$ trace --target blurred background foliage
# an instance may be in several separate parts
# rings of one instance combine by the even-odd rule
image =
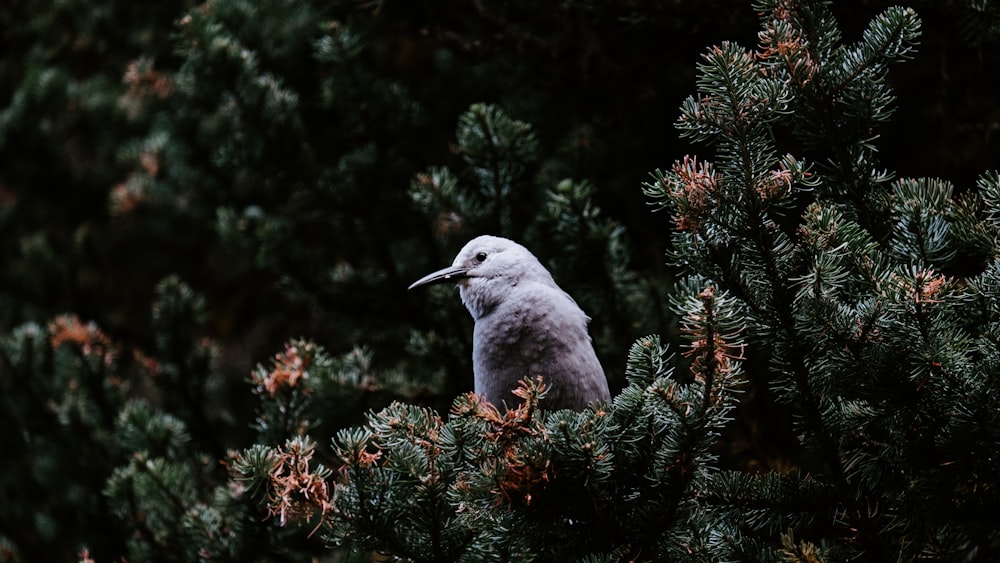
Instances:
[[[228,450],[250,444],[257,402],[246,386],[255,365],[267,361],[292,337],[307,337],[341,359],[370,390],[331,407],[322,423],[334,428],[359,421],[365,411],[399,395],[441,409],[470,386],[471,321],[452,292],[406,293],[408,282],[447,263],[468,237],[487,232],[524,240],[593,318],[592,332],[614,389],[622,388],[628,345],[641,335],[676,331],[659,288],[671,277],[662,257],[670,235],[663,218],[651,214],[640,187],[650,174],[689,150],[673,128],[678,106],[692,90],[699,54],[722,39],[757,45],[757,15],[746,0],[638,3],[631,0],[501,1],[170,1],[148,4],[110,0],[8,0],[0,14],[0,384],[0,446],[7,457],[0,472],[0,559],[68,559],[85,544],[105,556],[121,552],[125,538],[104,531],[115,509],[101,493],[111,472],[132,449],[120,420],[149,415],[130,400],[141,399],[179,418],[160,423],[167,448],[205,456],[177,474],[208,482]],[[905,1],[922,15],[923,33],[917,58],[889,73],[899,109],[879,141],[881,165],[903,177],[940,176],[965,189],[1000,156],[1000,18],[994,5],[973,0]],[[890,3],[861,0],[832,5],[848,42]],[[725,462],[747,467],[780,465],[787,436],[762,450],[734,444]],[[753,441],[782,415],[750,402],[732,441]],[[471,138],[478,118],[503,123],[502,131],[522,131],[525,138]],[[514,169],[496,170],[499,161],[519,163]]]

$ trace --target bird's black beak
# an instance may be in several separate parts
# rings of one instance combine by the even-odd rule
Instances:
[[[410,285],[407,289],[412,289],[423,286],[451,282],[455,282],[466,277],[469,269],[456,266],[451,266],[429,274],[421,278]]]

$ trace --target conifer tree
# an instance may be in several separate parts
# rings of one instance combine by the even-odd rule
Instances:
[[[715,161],[686,158],[645,186],[648,195],[670,210],[676,226],[671,257],[675,263],[716,281],[744,305],[749,355],[759,358],[771,389],[792,411],[803,454],[796,471],[758,474],[719,473],[707,489],[712,504],[727,512],[743,558],[759,558],[775,552],[779,534],[784,554],[794,560],[989,560],[997,554],[998,539],[991,515],[997,504],[996,481],[988,470],[997,447],[994,360],[991,292],[996,274],[992,201],[998,174],[983,174],[975,191],[957,196],[948,182],[934,179],[898,179],[878,168],[875,138],[891,113],[894,97],[885,80],[887,65],[910,57],[919,35],[919,20],[911,9],[892,7],[873,19],[856,44],[844,44],[827,5],[817,2],[761,2],[756,7],[765,15],[756,53],[730,43],[711,49],[699,67],[698,95],[685,101],[678,124],[683,134],[715,148]],[[776,139],[787,133],[799,156],[779,155]]]
[[[919,35],[919,20],[911,9],[890,8],[872,20],[857,44],[845,44],[827,5],[817,2],[759,4],[763,27],[757,52],[727,42],[708,51],[699,67],[698,94],[684,102],[678,125],[683,135],[715,147],[715,162],[686,157],[645,185],[646,194],[670,213],[675,231],[669,260],[691,276],[676,287],[674,300],[692,361],[686,375],[675,373],[656,338],[640,339],[629,358],[629,384],[611,405],[581,413],[536,413],[534,402],[545,381],[525,381],[522,406],[504,415],[468,396],[455,402],[449,417],[399,404],[371,414],[365,427],[339,433],[333,445],[345,472],[336,482],[332,504],[315,503],[310,514],[335,542],[415,560],[684,559],[816,560],[933,558],[947,560],[990,559],[998,547],[990,512],[996,507],[995,479],[989,471],[996,446],[990,290],[996,276],[992,202],[998,176],[983,175],[979,196],[954,197],[946,181],[897,179],[879,169],[873,132],[891,115],[893,96],[885,81],[888,65],[909,58]],[[802,451],[792,471],[755,473],[719,470],[710,448],[730,410],[744,353],[757,361],[765,384],[793,414]],[[955,270],[959,247],[980,264],[971,275]],[[243,457],[236,465],[260,482],[268,470]],[[436,191],[447,200],[456,184],[444,173]],[[778,153],[778,139],[802,155]]]
[[[739,336],[734,333],[735,301],[694,280],[678,293],[677,311],[684,313],[682,326],[689,343],[683,354],[690,359],[690,370],[683,378],[674,372],[675,356],[657,336],[645,337],[634,344],[628,357],[628,385],[612,405],[596,405],[581,413],[566,411],[543,413],[536,407],[546,391],[544,379],[526,380],[515,394],[524,402],[505,413],[471,393],[457,399],[446,418],[429,409],[396,402],[381,411],[370,413],[366,426],[339,431],[333,442],[339,473],[333,480],[326,465],[310,463],[316,444],[299,436],[275,448],[256,446],[245,451],[232,463],[235,476],[268,491],[267,509],[282,520],[294,516],[322,531],[332,544],[419,561],[570,560],[583,557],[611,561],[627,557],[657,558],[714,557],[729,551],[712,532],[712,514],[704,514],[694,498],[706,483],[715,456],[710,450],[734,403],[734,391],[741,381]],[[297,382],[307,394],[317,374]]]
[[[0,373],[0,561],[247,561],[368,560],[385,557],[426,561],[817,560],[994,560],[1000,545],[990,514],[997,512],[996,366],[1000,174],[988,171],[966,185],[933,178],[897,178],[901,148],[881,141],[897,105],[934,81],[897,72],[939,66],[954,76],[976,69],[988,85],[997,13],[981,1],[917,2],[963,36],[946,58],[912,61],[922,25],[910,7],[888,8],[864,26],[848,5],[814,0],[638,4],[614,0],[526,3],[352,2],[214,0],[138,6],[120,1],[15,2],[0,15]],[[611,379],[614,401],[579,412],[538,410],[546,379],[524,379],[515,408],[502,412],[469,393],[471,320],[449,288],[406,294],[414,277],[447,263],[465,240],[484,231],[516,238],[534,251],[589,314],[596,347]],[[923,111],[982,113],[970,126],[989,133],[991,105],[981,89],[923,105]],[[754,12],[761,16],[757,46],[720,43],[693,65],[688,47],[743,33]],[[682,104],[678,140],[665,113],[693,84],[698,92]],[[753,449],[775,433],[791,437],[775,459]],[[689,152],[638,189],[646,170]]]

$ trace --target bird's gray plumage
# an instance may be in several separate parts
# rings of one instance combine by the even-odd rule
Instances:
[[[474,319],[473,356],[475,390],[496,405],[516,403],[511,392],[523,378],[541,375],[550,389],[542,405],[548,409],[570,408],[580,410],[593,401],[611,401],[606,377],[594,351],[587,329],[589,319],[572,298],[557,286],[551,275],[532,253],[520,244],[505,238],[484,235],[471,240],[459,253],[451,266],[428,275],[413,283],[409,289],[429,284],[453,282],[458,284],[462,301]]]

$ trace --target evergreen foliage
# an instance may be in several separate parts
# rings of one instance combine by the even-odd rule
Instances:
[[[0,21],[0,350],[0,561],[246,561],[379,560],[448,561],[786,561],[895,560],[990,561],[1000,558],[997,377],[1000,353],[1000,171],[984,171],[973,184],[906,175],[925,147],[890,145],[904,103],[932,80],[901,73],[907,67],[979,70],[989,94],[997,18],[988,2],[918,2],[961,34],[962,58],[916,58],[917,42],[947,43],[906,4],[870,13],[819,0],[664,2],[648,7],[621,1],[439,3],[211,0],[146,5],[80,2],[12,2]],[[545,377],[523,379],[519,404],[504,412],[470,393],[471,320],[449,287],[408,295],[403,288],[420,274],[445,264],[468,238],[485,232],[517,238],[536,253],[593,319],[590,328],[615,398],[581,412],[539,410]],[[989,132],[996,106],[949,97],[923,114],[977,114],[968,127]],[[947,146],[936,148],[955,167],[984,161]],[[680,98],[679,141],[663,119]],[[664,156],[689,152],[698,149],[638,183]],[[986,136],[981,151],[995,168],[995,142]],[[718,43],[689,65],[705,42]]]
[[[719,505],[768,506],[768,510],[731,513],[738,534],[761,539],[784,533],[785,552],[795,560],[988,559],[995,556],[999,541],[990,514],[998,499],[987,472],[998,441],[988,403],[995,392],[989,312],[977,287],[993,284],[995,248],[965,252],[962,274],[955,270],[960,241],[973,239],[991,212],[971,195],[956,201],[949,183],[933,179],[892,179],[878,170],[872,132],[891,114],[893,96],[883,81],[887,63],[908,59],[920,29],[913,10],[892,7],[873,19],[858,45],[843,46],[828,8],[821,3],[796,5],[777,2],[757,5],[765,14],[760,53],[727,44],[709,51],[700,67],[699,94],[685,101],[679,123],[682,133],[715,147],[716,164],[687,157],[646,185],[646,192],[673,215],[676,228],[671,256],[676,264],[712,278],[747,307],[746,326],[753,332],[747,348],[767,364],[767,378],[779,401],[791,407],[808,473],[754,477],[726,476],[712,485]],[[777,156],[778,125],[785,127],[806,156],[821,149],[827,159],[813,168],[792,155]],[[979,181],[984,203],[988,201],[993,173]],[[752,540],[743,546],[775,545]]]
[[[734,301],[698,284],[689,284],[685,300],[678,304],[690,344],[683,354],[692,358],[691,380],[683,384],[675,377],[673,356],[657,336],[645,337],[632,346],[628,362],[629,384],[611,406],[596,405],[582,413],[567,411],[540,413],[536,407],[546,391],[543,380],[525,380],[516,394],[524,402],[505,413],[471,393],[456,399],[446,420],[430,409],[396,402],[370,415],[364,427],[341,430],[332,443],[340,471],[332,490],[314,491],[316,482],[326,483],[327,469],[298,464],[302,440],[296,437],[283,448],[246,450],[233,464],[235,473],[269,490],[271,514],[293,514],[324,529],[332,543],[417,561],[569,560],[585,556],[614,561],[624,557],[677,558],[699,553],[711,560],[719,548],[694,498],[706,480],[715,460],[711,448],[734,403],[734,390],[741,380],[738,355],[742,347],[733,334]],[[292,466],[293,490],[274,467]]]

